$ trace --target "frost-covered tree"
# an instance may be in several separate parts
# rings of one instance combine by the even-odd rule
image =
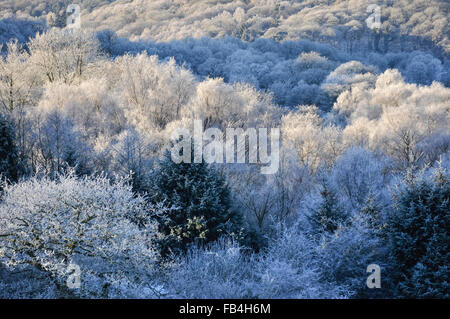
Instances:
[[[438,159],[438,152],[446,153],[446,142],[448,131],[449,114],[448,103],[450,93],[449,89],[436,82],[429,86],[420,86],[405,83],[399,70],[387,70],[377,78],[374,89],[364,90],[354,88],[341,94],[333,108],[348,119],[348,124],[343,133],[347,144],[364,146],[374,150],[381,150],[387,155],[394,159],[397,167],[401,168],[426,164],[433,164],[429,160]]]
[[[0,105],[2,109],[2,113],[6,114],[15,128],[15,141],[20,162],[24,164],[24,170],[28,171],[26,165],[32,156],[32,138],[33,132],[31,129],[32,124],[27,115],[29,109],[38,103],[39,98],[40,84],[39,78],[35,73],[29,58],[30,56],[23,46],[12,40],[7,45],[6,56],[0,56]]]
[[[43,80],[48,82],[61,81],[65,83],[73,83],[80,80],[85,74],[93,62],[99,59],[99,46],[98,41],[93,34],[87,31],[75,29],[57,29],[55,28],[45,33],[37,34],[35,38],[31,39],[28,45],[31,56],[30,61],[37,73]]]
[[[5,188],[3,200],[0,206],[0,263],[12,269],[18,269],[27,265],[42,272],[56,288],[57,297],[71,296],[92,297],[127,296],[127,286],[140,286],[142,293],[149,287],[149,275],[158,256],[154,241],[157,235],[156,224],[149,219],[144,228],[140,228],[133,220],[140,217],[145,217],[150,209],[143,198],[134,195],[129,185],[124,180],[114,183],[103,177],[89,178],[77,178],[71,175],[59,176],[56,180],[34,178]],[[69,268],[70,264],[79,266],[81,285],[79,291],[66,286],[68,275],[74,271]]]
[[[158,63],[158,56],[149,56],[145,53],[134,56],[126,55],[115,60],[113,72],[117,72],[120,77],[116,84],[120,102],[124,105],[129,122],[136,126],[139,131],[146,134],[155,129],[164,129],[167,124],[172,121],[180,118],[182,107],[187,104],[195,90],[195,83],[193,75],[187,70],[176,65],[174,60],[172,59],[166,63]]]
[[[197,93],[190,106],[184,110],[185,115],[195,119],[203,119],[205,129],[214,126],[218,126],[227,127],[227,124],[235,123],[240,120],[239,116],[241,112],[245,107],[244,101],[241,96],[235,92],[232,85],[224,83],[223,79],[217,78],[219,79],[208,79],[201,83],[197,88]]]
[[[35,157],[36,165],[45,170],[47,174],[52,175],[65,172],[70,167],[75,168],[77,173],[82,174],[86,174],[90,172],[89,146],[81,139],[80,135],[76,130],[72,121],[63,115],[58,111],[54,111],[46,114],[44,113],[37,124],[37,133],[35,145]]]
[[[10,113],[17,109],[21,110],[35,101],[35,91],[38,84],[38,78],[32,74],[31,68],[31,64],[29,61],[29,55],[17,41],[12,41],[7,44],[6,57],[0,56],[0,103],[4,110]]]
[[[110,144],[111,152],[111,161],[109,169],[109,172],[123,176],[131,174],[131,180],[134,190],[138,192],[143,191],[149,186],[149,176],[151,172],[152,164],[152,146],[148,143],[145,142],[141,135],[132,128],[123,131],[117,138],[117,142]]]
[[[388,181],[387,174],[387,163],[385,159],[377,159],[370,151],[360,148],[353,148],[348,150],[338,158],[330,174],[331,183],[338,192],[340,198],[347,208],[356,209],[366,201],[370,195],[380,195]]]
[[[373,86],[375,82],[376,78],[376,69],[372,67],[363,65],[361,62],[355,61],[351,61],[341,65],[328,75],[322,86],[331,98],[336,99],[339,95],[339,94],[348,89],[353,85],[358,85],[367,88]]]
[[[57,111],[73,122],[85,140],[95,139],[100,135],[113,136],[119,133],[127,125],[124,115],[124,110],[119,106],[119,102],[113,90],[111,90],[110,85],[104,77],[85,79],[80,85],[62,83],[60,81],[46,84],[38,105],[39,112],[47,113]]]
[[[425,54],[421,52],[416,52],[411,58],[406,61],[407,65],[405,68],[405,78],[410,82],[419,84],[424,85],[430,85],[434,81],[438,81],[441,79],[442,69],[442,65],[440,60],[435,58],[430,54]]]
[[[320,116],[318,108],[314,106],[300,106],[295,112],[291,112],[282,118],[283,145],[290,148],[296,152],[299,160],[300,164],[306,166],[314,173],[320,166],[324,165],[331,167],[335,161],[336,157],[340,155],[343,149],[342,140],[342,136],[340,128],[332,124],[327,125],[323,118]]]

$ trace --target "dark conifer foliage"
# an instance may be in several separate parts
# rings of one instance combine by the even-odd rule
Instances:
[[[320,192],[320,202],[318,206],[312,210],[312,214],[309,218],[312,225],[318,232],[324,232],[332,233],[337,230],[339,226],[344,224],[348,217],[348,215],[340,204],[339,199],[335,191],[327,185],[325,184]]]
[[[14,182],[18,180],[20,172],[19,166],[19,162],[16,145],[15,144],[15,132],[13,126],[5,115],[0,114],[0,174],[10,182]]]
[[[411,298],[449,298],[450,271],[448,263],[450,259],[449,234],[450,226],[450,175],[444,170],[440,168],[435,170],[433,176],[425,176],[421,173],[417,176],[408,176],[403,182],[395,196],[395,204],[389,228],[392,242],[392,252],[395,262],[394,266],[395,270],[394,278],[398,297]]]
[[[221,236],[239,238],[242,228],[240,215],[232,209],[231,203],[230,190],[225,180],[213,168],[209,168],[206,163],[173,163],[169,150],[154,177],[153,184],[149,192],[152,200],[157,203],[163,203],[168,207],[173,208],[168,213],[158,217],[160,221],[160,231],[165,236],[160,243],[164,254],[175,252],[185,251],[191,243],[204,244],[216,240]]]

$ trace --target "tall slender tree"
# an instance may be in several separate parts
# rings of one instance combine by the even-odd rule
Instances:
[[[17,181],[19,174],[19,163],[17,150],[14,139],[15,139],[15,133],[14,128],[10,121],[5,116],[0,113],[0,175],[10,181],[13,182]]]

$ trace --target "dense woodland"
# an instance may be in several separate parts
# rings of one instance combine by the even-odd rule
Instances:
[[[350,0],[260,1],[203,0],[197,1],[81,0],[82,29],[65,29],[68,1],[0,0],[0,298],[449,298],[450,160],[450,78],[449,5],[447,1],[378,1],[381,8],[381,29],[367,28],[367,1]],[[261,175],[260,164],[173,163],[169,153],[175,131],[181,127],[189,128],[200,118],[205,128],[281,128],[279,169],[275,174]],[[381,265],[381,289],[368,289],[366,267],[371,264]],[[73,271],[72,264],[80,267],[81,288],[72,289],[65,284]]]

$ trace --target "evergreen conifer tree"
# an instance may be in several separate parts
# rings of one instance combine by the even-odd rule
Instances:
[[[4,179],[5,178],[11,182],[17,181],[19,174],[19,164],[18,155],[14,139],[15,135],[14,127],[6,117],[0,114],[0,173]]]
[[[450,271],[448,263],[450,259],[449,240],[450,218],[450,179],[448,173],[443,168],[435,169],[434,176],[424,176],[423,173],[419,176],[407,178],[399,188],[394,197],[395,209],[390,219],[390,231],[392,243],[392,252],[395,262],[394,282],[397,296],[404,298],[450,298]]]
[[[309,217],[310,222],[314,229],[320,232],[325,231],[331,233],[337,230],[338,226],[346,221],[347,217],[348,217],[342,206],[340,205],[338,197],[335,191],[325,182],[321,191],[320,192],[320,196],[319,203],[316,208],[312,209],[312,213]]]
[[[160,165],[160,169],[154,174],[153,183],[150,192],[150,197],[154,203],[163,203],[172,209],[163,216],[158,216],[160,227],[160,231],[165,237],[160,241],[162,254],[167,256],[170,252],[183,252],[191,243],[202,244],[207,243],[215,240],[222,236],[234,236],[238,238],[241,231],[242,219],[240,215],[232,209],[230,191],[223,177],[218,174],[216,170],[210,168],[204,163],[176,163],[171,160],[170,153],[168,150]]]

